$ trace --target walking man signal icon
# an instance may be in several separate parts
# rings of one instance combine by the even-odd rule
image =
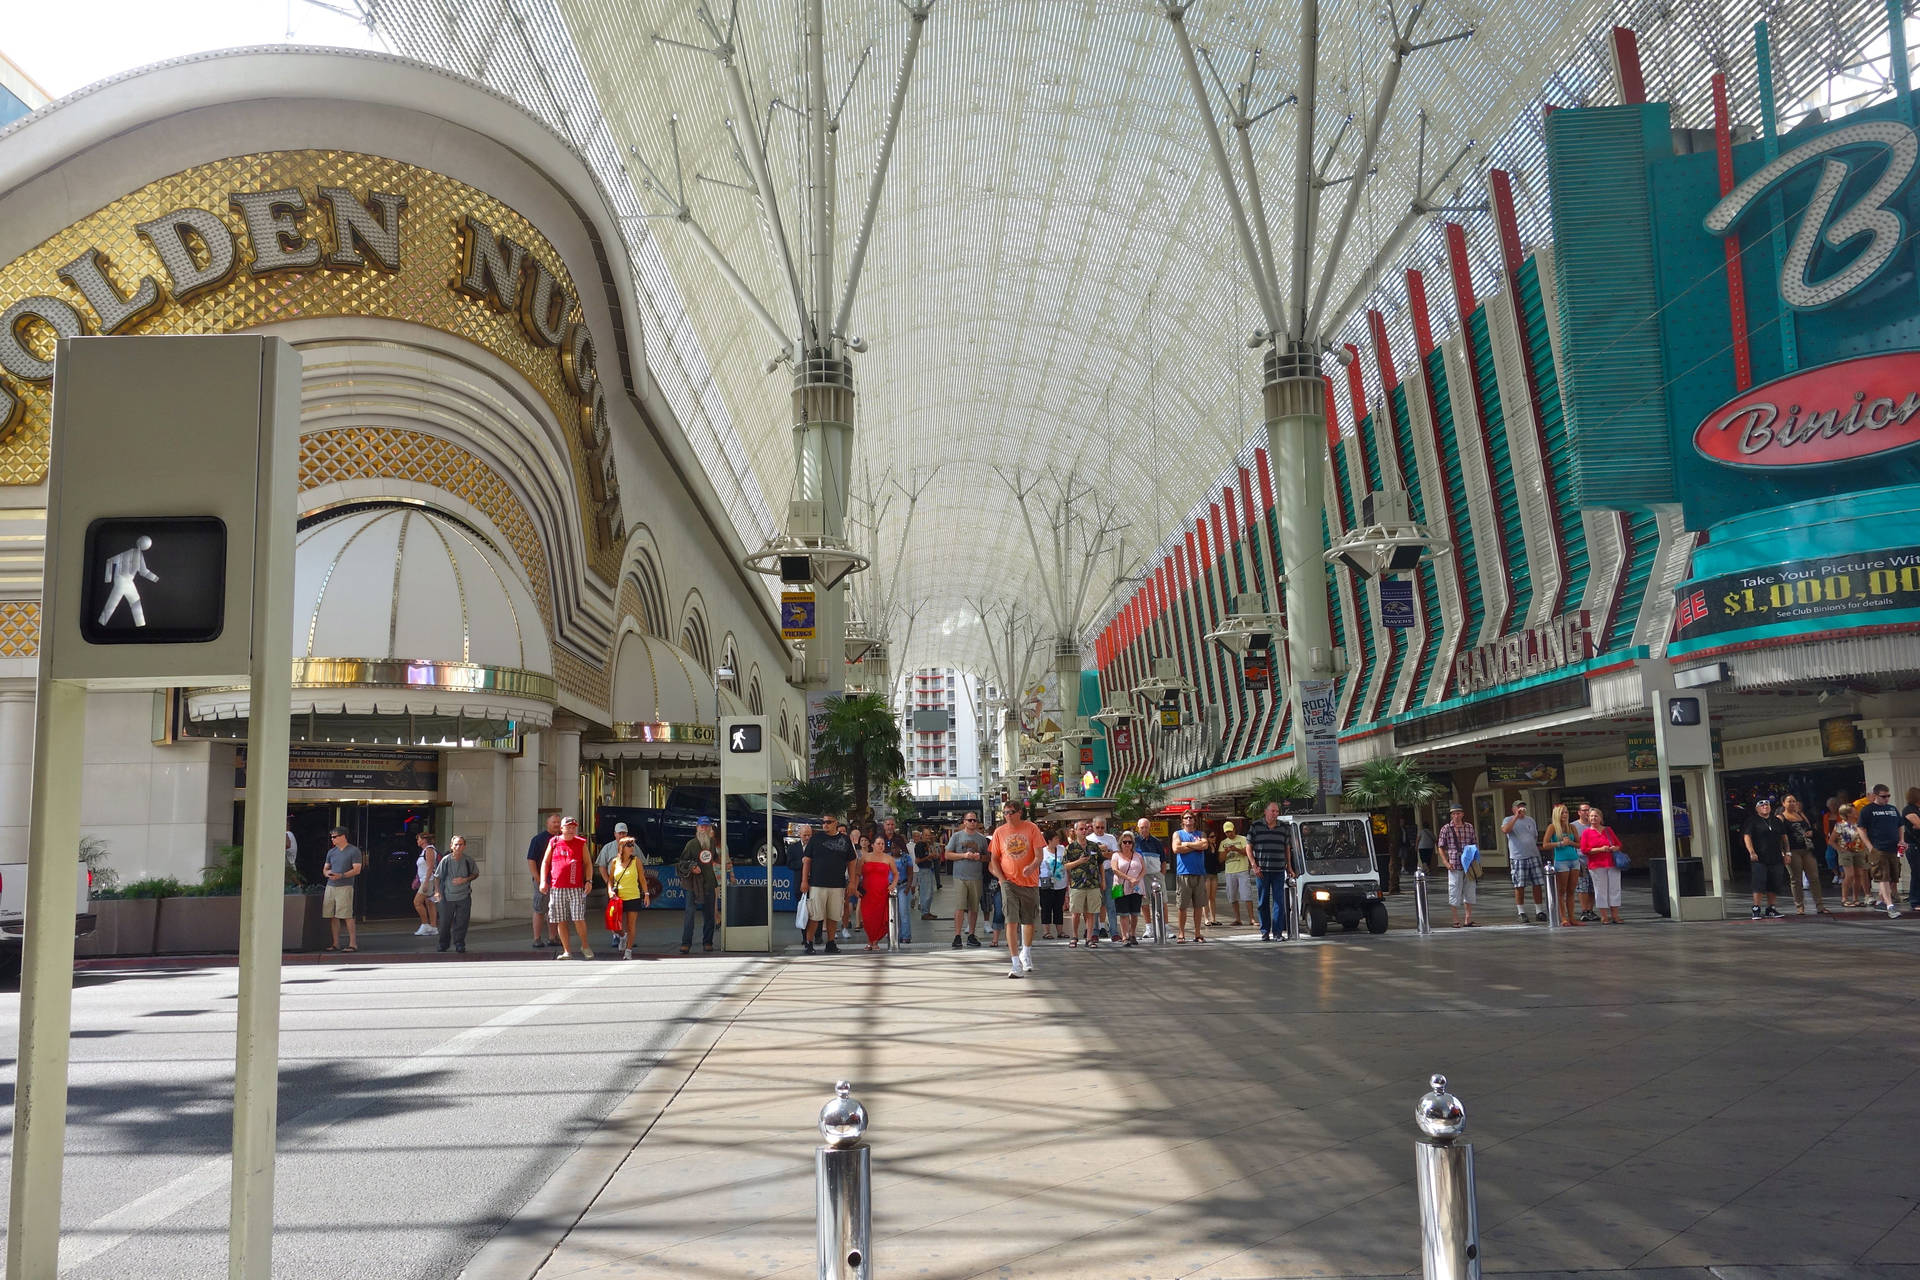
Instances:
[[[761,726],[756,724],[739,724],[732,728],[728,737],[728,749],[730,753],[741,754],[750,754],[762,752],[763,743]]]
[[[158,576],[148,568],[143,554],[153,546],[151,537],[140,535],[130,548],[108,559],[104,565],[103,581],[111,585],[112,591],[98,618],[99,625],[106,626],[124,601],[128,606],[133,624],[137,628],[146,626],[144,610],[136,578],[144,578],[151,582],[159,582]]]

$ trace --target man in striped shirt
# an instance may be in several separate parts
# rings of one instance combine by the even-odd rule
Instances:
[[[1254,874],[1258,882],[1258,899],[1257,908],[1262,940],[1274,940],[1285,936],[1287,929],[1287,880],[1291,867],[1290,832],[1278,822],[1279,804],[1270,801],[1265,808],[1262,821],[1253,824],[1246,837],[1251,847]]]

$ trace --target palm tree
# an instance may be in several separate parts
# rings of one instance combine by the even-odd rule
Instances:
[[[1309,804],[1317,797],[1314,787],[1298,768],[1276,777],[1262,780],[1254,785],[1246,809],[1248,821],[1255,821],[1261,818],[1268,803],[1279,803],[1282,812],[1287,812],[1302,804]]]
[[[1344,799],[1349,807],[1361,810],[1386,812],[1388,827],[1387,840],[1389,851],[1397,851],[1402,809],[1427,802],[1445,793],[1448,787],[1426,774],[1411,767],[1401,758],[1374,760],[1362,767],[1354,781],[1348,784]],[[1390,889],[1397,891],[1400,865],[1396,852],[1389,852],[1388,859]]]
[[[900,777],[906,770],[900,746],[900,723],[886,698],[878,694],[856,694],[827,698],[824,724],[816,746],[816,765],[834,773],[847,787],[849,794],[849,823],[864,822],[871,817],[869,794],[871,780]]]
[[[1124,779],[1113,793],[1115,820],[1125,826],[1160,809],[1166,802],[1166,790],[1156,781],[1141,774],[1133,774]]]
[[[776,798],[779,807],[791,813],[814,816],[844,812],[848,804],[848,792],[836,777],[823,777],[793,783],[779,792]]]

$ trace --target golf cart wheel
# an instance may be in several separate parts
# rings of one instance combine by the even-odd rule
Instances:
[[[1341,923],[1343,932],[1353,932],[1357,930],[1361,922],[1359,917],[1348,917],[1342,916]]]
[[[1388,931],[1388,912],[1385,902],[1374,901],[1368,904],[1366,915],[1366,922],[1369,934],[1382,934]]]
[[[1328,917],[1326,912],[1318,907],[1309,907],[1307,914],[1308,935],[1318,938],[1325,936],[1328,930]]]

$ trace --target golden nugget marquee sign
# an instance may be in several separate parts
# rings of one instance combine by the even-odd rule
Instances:
[[[219,332],[308,316],[375,315],[423,323],[477,342],[520,369],[572,430],[576,469],[596,543],[617,545],[624,538],[596,342],[578,311],[576,291],[549,243],[524,218],[483,192],[429,171],[383,158],[347,152],[279,152],[215,162],[157,181],[91,215],[0,270],[0,483],[30,483],[44,473],[46,420],[56,338],[83,334]]]

